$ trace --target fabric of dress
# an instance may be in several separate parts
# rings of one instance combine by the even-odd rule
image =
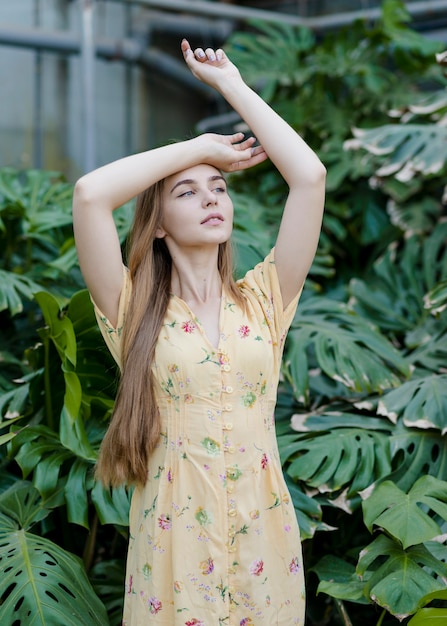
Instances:
[[[162,437],[150,460],[147,485],[134,489],[131,505],[123,626],[290,626],[304,623],[305,596],[300,537],[294,507],[283,477],[275,434],[274,413],[284,341],[296,309],[298,297],[283,311],[273,249],[265,259],[237,283],[247,303],[246,313],[224,294],[221,299],[219,344],[217,348],[210,343],[200,323],[184,301],[172,294],[156,349],[154,368],[157,400],[162,420]],[[125,283],[120,302],[119,321],[115,330],[96,307],[96,315],[107,345],[118,362],[121,331],[131,290],[130,280],[125,270]]]

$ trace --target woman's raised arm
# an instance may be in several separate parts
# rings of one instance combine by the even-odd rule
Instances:
[[[208,163],[224,171],[233,171],[250,167],[265,159],[266,155],[260,147],[253,148],[254,138],[243,140],[242,132],[227,136],[206,133],[193,139],[168,145],[120,159],[91,172],[79,179],[75,186],[73,201],[73,224],[80,266],[86,284],[96,303],[114,325],[117,320],[119,299],[122,287],[122,259],[120,245],[113,218],[113,211],[139,194],[156,182],[176,172],[201,163]]]
[[[288,185],[289,191],[280,226],[275,249],[275,259],[285,308],[302,286],[313,260],[318,243],[324,206],[326,170],[316,154],[294,130],[257,94],[245,84],[238,70],[222,50],[204,49],[198,48],[193,52],[185,39],[181,46],[185,60],[193,74],[200,80],[214,87],[239,114],[256,136],[261,145]]]

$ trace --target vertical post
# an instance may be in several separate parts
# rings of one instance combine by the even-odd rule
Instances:
[[[94,76],[95,48],[93,30],[93,6],[94,0],[80,0],[82,33],[81,46],[81,69],[83,113],[84,155],[84,171],[88,172],[95,169],[96,163],[95,109]]]
[[[43,94],[42,85],[43,75],[42,52],[37,49],[34,54],[34,98],[33,131],[33,151],[32,166],[37,169],[43,168],[43,122],[42,99]],[[41,24],[41,11],[40,0],[35,0],[34,5],[34,25],[38,28]]]

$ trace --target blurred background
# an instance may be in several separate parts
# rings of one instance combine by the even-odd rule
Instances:
[[[203,89],[184,67],[179,51],[179,42],[185,34],[194,42],[206,42],[215,46],[222,45],[231,33],[245,29],[248,22],[254,18],[282,23],[308,25],[317,36],[346,25],[365,15],[373,19],[379,15],[381,2],[370,0],[247,0],[240,2],[225,0],[3,0],[0,4],[0,167],[41,168],[61,171],[72,181],[85,171],[121,156],[172,140],[184,138],[199,121],[201,130],[213,129],[214,116],[226,113],[225,105]],[[415,28],[436,39],[447,40],[447,0],[406,1]]]

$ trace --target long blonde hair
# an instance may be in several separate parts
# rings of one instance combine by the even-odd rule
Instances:
[[[122,372],[111,422],[102,443],[96,468],[96,477],[107,486],[146,484],[150,454],[159,442],[160,434],[160,418],[154,392],[154,379],[152,369],[157,341],[170,299],[172,260],[164,239],[156,238],[156,232],[162,222],[163,205],[162,198],[164,180],[156,183],[140,195],[137,200],[134,221],[129,240],[128,263],[132,285],[132,292],[123,330],[121,349]],[[233,277],[232,244],[228,241],[219,245],[218,258],[218,268],[224,287],[237,303],[243,305],[243,299]]]

